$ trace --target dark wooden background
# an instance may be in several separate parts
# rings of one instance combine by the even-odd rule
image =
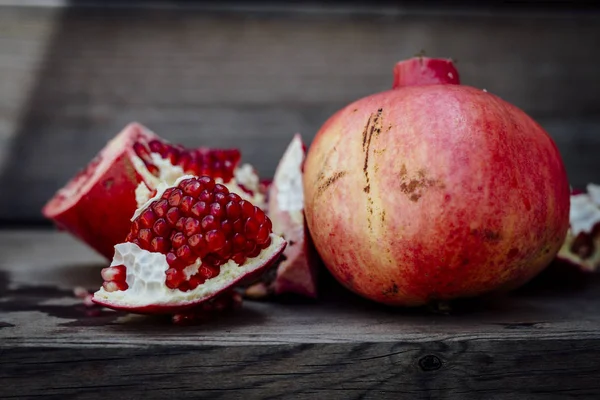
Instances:
[[[39,211],[46,200],[128,122],[138,120],[169,140],[192,146],[240,146],[245,160],[254,164],[262,175],[270,177],[287,142],[295,132],[301,132],[308,143],[329,114],[356,98],[391,87],[393,63],[425,49],[427,55],[457,58],[463,82],[492,92],[526,110],[548,130],[561,149],[572,184],[579,187],[590,181],[600,182],[600,75],[599,70],[600,16],[596,10],[571,10],[535,7],[521,8],[447,7],[381,2],[329,2],[325,4],[236,6],[196,4],[190,7],[28,7],[0,6],[0,226],[45,223]]]

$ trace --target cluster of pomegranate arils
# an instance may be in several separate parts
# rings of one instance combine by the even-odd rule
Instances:
[[[215,178],[220,178],[225,182],[229,181],[233,178],[235,167],[241,159],[241,154],[239,150],[235,149],[221,149],[215,150],[202,148],[196,149],[188,149],[178,145],[167,144],[159,140],[154,139],[147,143],[140,141],[136,142],[133,146],[135,153],[144,163],[149,172],[155,176],[159,176],[159,169],[154,163],[151,153],[159,154],[163,159],[168,159],[172,165],[180,166],[184,172],[197,176],[211,176]]]
[[[216,183],[210,176],[185,178],[177,186],[166,189],[160,198],[151,202],[133,221],[130,232],[125,241],[131,242],[148,251],[165,254],[169,268],[166,272],[166,284],[168,288],[184,291],[193,290],[208,279],[220,275],[220,266],[232,260],[239,265],[243,265],[247,258],[255,257],[271,244],[272,223],[263,211],[229,190],[224,185]],[[125,281],[125,267],[115,266],[102,271],[106,290],[123,290],[127,288]],[[184,269],[196,262],[199,257],[202,262],[197,272],[188,278]]]

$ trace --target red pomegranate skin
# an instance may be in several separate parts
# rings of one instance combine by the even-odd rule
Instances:
[[[461,85],[426,85],[406,87],[373,95],[352,103],[332,116],[317,133],[306,157],[304,181],[306,219],[316,247],[326,266],[343,285],[364,297],[390,305],[411,306],[514,289],[531,279],[550,263],[565,238],[569,222],[569,185],[559,151],[547,133],[522,110],[483,90]]]

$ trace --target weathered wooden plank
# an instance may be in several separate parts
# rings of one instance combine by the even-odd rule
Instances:
[[[500,399],[595,398],[600,396],[598,353],[600,349],[600,277],[557,281],[548,274],[522,290],[505,297],[461,306],[447,315],[428,313],[422,310],[397,310],[367,302],[331,284],[318,302],[283,301],[278,303],[245,302],[242,309],[193,326],[173,326],[165,319],[105,311],[96,316],[87,315],[85,308],[70,296],[74,285],[99,286],[100,258],[65,234],[48,232],[0,231],[0,379],[0,398],[44,396],[50,398],[154,398],[315,398]]]
[[[600,90],[600,81],[596,76],[593,48],[600,38],[599,15],[558,14],[535,16],[453,13],[448,14],[395,12],[389,15],[366,13],[228,13],[197,10],[115,8],[51,9],[3,7],[0,16],[0,186],[8,189],[0,192],[0,221],[41,221],[40,209],[46,199],[93,156],[111,136],[133,119],[144,123],[168,139],[189,145],[232,146],[241,147],[245,160],[255,164],[261,174],[270,176],[282,151],[293,133],[300,130],[309,143],[319,127],[333,111],[355,98],[390,87],[392,63],[424,49],[432,55],[458,58],[463,82],[486,89],[522,107],[540,121],[556,139],[566,159],[571,180],[576,187],[599,178],[600,162],[595,149],[600,116],[596,95]],[[29,193],[17,205],[12,201],[11,191]]]

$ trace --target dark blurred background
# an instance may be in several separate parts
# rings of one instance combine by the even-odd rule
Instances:
[[[283,150],[295,132],[301,132],[308,144],[327,116],[354,99],[391,87],[393,63],[423,51],[429,56],[454,58],[464,83],[486,89],[524,109],[547,129],[561,149],[572,185],[580,187],[591,181],[600,182],[600,11],[592,2],[453,2],[379,1],[271,2],[115,1],[95,2],[48,0],[0,1],[0,227],[51,225],[39,214],[44,202],[131,120],[141,122],[168,140],[190,146],[240,147],[244,160],[255,165],[263,177],[271,176]]]

